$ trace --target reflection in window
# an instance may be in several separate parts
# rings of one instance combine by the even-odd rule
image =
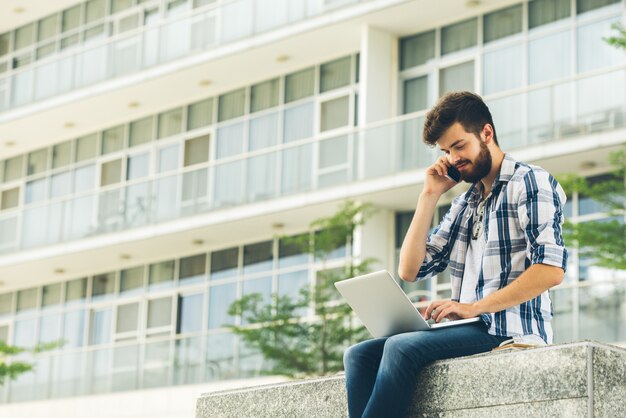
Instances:
[[[45,148],[40,150],[29,153],[28,156],[27,175],[31,175],[43,172],[47,169],[47,162],[48,150],[49,149]]]
[[[473,18],[468,20],[444,27],[441,31],[441,54],[443,55],[471,47],[475,46],[477,43],[477,18]]]
[[[278,277],[278,286],[277,293],[279,298],[285,296],[290,298],[293,302],[300,300],[301,298],[300,292],[309,286],[309,278],[308,280],[309,273],[307,269],[293,272],[281,274]],[[301,308],[294,313],[299,316],[305,316],[308,310],[305,308]]]
[[[42,307],[48,307],[58,305],[61,303],[61,294],[62,290],[61,283],[55,283],[57,284],[52,284],[44,286],[42,292]]]
[[[609,44],[604,40],[614,35],[614,30],[611,29],[612,24],[618,23],[622,20],[618,18],[612,18],[583,26],[581,26],[577,29],[577,70],[579,73],[613,65],[617,65],[624,62],[624,55],[622,50]]]
[[[307,233],[293,237],[279,239],[278,250],[279,252],[278,267],[283,268],[298,265],[307,264],[309,257],[308,248],[303,248],[303,247],[308,247],[309,235],[310,234]]]
[[[403,70],[428,63],[435,58],[435,31],[433,30],[428,32],[417,34],[400,40],[400,70]]]
[[[93,299],[96,299],[113,296],[115,288],[115,272],[108,273],[93,276],[92,289],[92,295]]]

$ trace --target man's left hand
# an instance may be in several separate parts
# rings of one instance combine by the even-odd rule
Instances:
[[[479,316],[482,312],[472,304],[461,303],[448,300],[442,300],[440,301],[435,301],[430,304],[427,309],[424,316],[426,320],[433,318],[438,324],[444,317],[452,320],[471,318]]]

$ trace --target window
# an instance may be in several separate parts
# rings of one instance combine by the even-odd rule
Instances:
[[[148,304],[148,313],[147,328],[153,328],[162,327],[171,325],[172,315],[171,316],[172,306],[172,297],[166,297],[164,298],[150,300]]]
[[[251,101],[250,112],[255,112],[270,108],[278,105],[279,83],[279,78],[274,79],[254,85],[251,88]]]
[[[8,326],[0,326],[0,342],[8,342]]]
[[[426,109],[428,106],[428,92],[429,76],[425,75],[404,81],[403,104],[403,113],[405,114]]]
[[[321,65],[320,71],[320,92],[324,92],[341,87],[345,86],[350,84],[350,76],[351,72],[350,69],[351,57],[346,57]]]
[[[204,280],[206,269],[206,254],[200,254],[193,256],[187,257],[180,259],[180,276],[179,280],[181,284],[196,283]]]
[[[140,154],[128,157],[127,162],[127,180],[132,180],[144,177],[149,174],[149,153]]]
[[[264,115],[251,120],[249,124],[249,151],[253,151],[265,148],[274,145],[278,144],[278,112]]]
[[[107,130],[103,132],[102,139],[102,145],[101,154],[104,155],[113,152],[121,150],[124,146],[124,124]]]
[[[284,125],[283,129],[284,141],[286,143],[311,137],[313,135],[314,107],[313,103],[306,103],[301,105],[289,108],[284,111]]]
[[[493,12],[485,15],[483,21],[483,40],[486,43],[502,38],[522,32],[522,4],[511,7]]]
[[[304,264],[308,263],[309,255],[307,250],[310,238],[309,234],[304,234],[294,237],[279,239],[279,252],[278,267],[281,268]]]
[[[403,70],[428,63],[435,58],[435,30],[415,35],[400,40],[400,70]]]
[[[345,96],[321,103],[321,132],[333,129],[349,125],[349,96]]]
[[[532,84],[556,79],[564,77],[570,74],[570,32],[565,30],[564,32],[553,34],[530,41],[528,45],[529,50],[528,54],[529,76],[529,83]]]
[[[150,289],[165,288],[171,287],[173,283],[174,277],[174,272],[175,264],[174,260],[152,264],[150,265],[149,272],[149,285]]]
[[[144,266],[138,267],[122,270],[120,276],[120,293],[123,294],[138,293],[136,292],[142,290],[143,286],[144,274]]]
[[[111,3],[111,13],[116,13],[124,10],[131,7],[133,4],[133,0],[112,0]]]
[[[105,0],[90,0],[85,4],[86,10],[86,23],[90,23],[102,19],[105,15]]]
[[[73,29],[77,28],[81,23],[81,5],[77,5],[77,6],[67,9],[62,12],[62,32],[66,32]]]
[[[18,206],[19,202],[19,188],[15,188],[2,191],[1,200],[1,205],[0,209],[5,210],[13,208]]]
[[[6,182],[17,179],[21,178],[23,175],[23,156],[20,155],[9,159],[5,160],[4,169],[4,182]]]
[[[112,296],[114,292],[115,288],[115,278],[116,274],[113,272],[102,274],[93,276],[92,289],[92,297],[94,300]]]
[[[46,195],[46,185],[47,181],[44,177],[44,179],[33,181],[26,183],[24,201],[25,199],[25,204],[28,204],[41,201],[45,199]]]
[[[237,275],[238,258],[239,250],[238,248],[227,249],[218,251],[211,253],[211,280],[216,280],[218,279],[232,277]]]
[[[178,168],[179,164],[179,145],[173,145],[159,149],[159,164],[158,171],[161,172],[169,171]]]
[[[84,344],[85,320],[85,310],[74,310],[66,312],[64,316],[63,333],[64,348],[79,347]]]
[[[66,171],[61,173],[56,174],[51,177],[50,186],[50,197],[60,197],[69,194],[71,190],[71,171]]]
[[[202,323],[203,299],[204,295],[200,292],[199,294],[179,296],[178,305],[178,312],[177,333],[181,334],[201,331],[202,327]]]
[[[477,19],[473,18],[468,20],[444,27],[441,32],[441,54],[444,55],[475,46],[477,43]]]
[[[483,76],[483,94],[490,94],[522,86],[522,57],[523,53],[522,44],[513,46],[486,53],[484,56],[483,67],[484,71]]]
[[[130,123],[129,142],[129,146],[133,147],[151,141],[153,137],[153,117],[151,116]]]
[[[244,123],[236,123],[229,125],[220,127],[217,131],[217,136],[216,151],[217,159],[223,158],[239,154],[243,152],[244,142]]]
[[[244,246],[244,274],[245,274],[268,270],[272,268],[273,251],[272,250],[272,241],[263,242]]]
[[[14,33],[14,50],[18,50],[25,47],[29,46],[33,43],[34,39],[34,28],[35,30],[34,22],[25,26],[18,28]]]
[[[37,288],[31,288],[33,289],[21,290],[17,292],[17,312],[21,312],[37,308],[37,299],[38,295]]]
[[[582,26],[577,29],[577,70],[579,73],[613,65],[616,65],[624,62],[624,55],[623,51],[608,44],[603,40],[614,35],[614,30],[611,29],[612,24],[621,22],[621,18],[613,18]]]
[[[529,11],[529,27],[530,29],[559,20],[569,17],[571,14],[571,4],[570,0],[535,0],[528,3]]]
[[[445,68],[440,70],[440,89],[439,93],[442,97],[446,92],[453,91],[474,91],[474,61],[464,63]]]
[[[0,297],[0,317],[11,313],[13,308],[13,293],[7,293],[5,294],[1,294]]]
[[[77,192],[93,190],[95,188],[96,180],[95,181],[96,173],[96,165],[88,165],[74,170],[74,191]]]
[[[245,104],[245,89],[240,89],[235,91],[224,94],[219,97],[218,118],[219,122],[242,116],[244,114]]]
[[[188,111],[187,130],[191,130],[196,129],[210,125],[212,123],[213,101],[212,99],[208,99],[189,105],[188,107]]]
[[[28,154],[28,158],[27,175],[31,175],[43,172],[47,169],[47,160],[48,150],[49,149],[45,148],[40,150],[32,152]]]
[[[220,328],[226,325],[233,325],[235,317],[228,315],[228,308],[237,299],[237,289],[235,283],[228,283],[223,285],[211,286],[209,289],[209,302],[208,325],[208,329],[213,329]]]
[[[52,152],[52,168],[59,168],[68,165],[71,161],[71,150],[72,142],[68,141],[63,143],[55,145]]]
[[[136,302],[118,306],[117,309],[116,334],[124,333],[135,332],[138,330],[138,324],[139,304],[140,303]]]
[[[122,162],[121,158],[116,160],[111,161],[102,164],[101,169],[101,178],[100,185],[105,186],[118,183],[122,180]]]
[[[42,41],[51,38],[57,34],[58,14],[54,14],[43,19],[38,22],[38,41]]]
[[[76,156],[75,160],[78,162],[91,158],[95,157],[97,154],[97,134],[91,134],[77,139],[76,144]]]
[[[285,103],[287,103],[314,95],[315,72],[313,67],[285,76]]]
[[[92,311],[90,329],[90,344],[92,345],[105,344],[111,341],[112,314],[112,310],[108,308],[106,309]]]
[[[181,107],[180,109],[175,109],[159,114],[158,119],[158,137],[159,139],[168,137],[174,135],[179,134],[182,130],[182,120],[183,116]]]
[[[200,137],[189,139],[185,141],[185,145],[184,166],[190,166],[196,164],[202,163],[208,161],[209,155],[209,135],[205,135]]]
[[[66,283],[66,295],[65,299],[66,303],[74,302],[79,301],[85,300],[86,296],[87,282],[87,278],[78,279],[72,280]]]
[[[47,307],[59,305],[61,303],[61,299],[62,287],[61,283],[57,283],[55,284],[47,285],[43,287],[42,296],[42,306]]]
[[[58,343],[61,338],[61,314],[54,314],[52,315],[48,314],[40,318],[39,335],[38,341],[40,344],[53,343]]]
[[[1,34],[0,37],[0,57],[7,54],[9,52],[10,48],[10,32],[6,32],[8,33]]]
[[[577,9],[577,13],[580,14],[599,8],[607,6],[611,4],[620,3],[620,0],[576,0]]]

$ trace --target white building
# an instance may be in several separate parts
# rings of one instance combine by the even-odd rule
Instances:
[[[610,25],[625,20],[622,0],[58,0],[6,1],[0,2],[0,340],[22,347],[63,339],[65,345],[31,359],[37,368],[0,388],[0,417],[192,417],[196,397],[207,390],[257,382],[264,362],[240,344],[222,325],[239,321],[226,315],[229,303],[249,292],[291,294],[314,280],[319,269],[339,267],[350,253],[378,257],[381,266],[395,272],[397,254],[423,181],[423,170],[438,154],[420,141],[424,114],[444,91],[465,89],[481,93],[492,110],[500,146],[519,159],[543,166],[556,175],[572,171],[601,181],[610,168],[607,156],[626,142],[626,63],[623,52],[607,45],[602,38],[615,34]],[[626,276],[600,269],[571,250],[566,282],[553,291],[556,342],[589,339],[626,344]],[[332,214],[345,199],[370,202],[381,210],[358,234],[353,248],[338,248],[334,261],[323,266],[307,255],[296,253],[276,236],[304,233],[313,219]],[[584,196],[572,195],[566,205],[566,217],[580,221],[603,218],[602,207]],[[446,298],[451,293],[444,273],[436,280],[405,287],[417,298]],[[437,216],[442,216],[460,186],[447,194]]]

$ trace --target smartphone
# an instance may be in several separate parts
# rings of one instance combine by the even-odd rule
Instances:
[[[445,176],[454,181],[458,183],[461,179],[461,175],[458,169],[454,166],[450,166],[447,168],[448,174]]]

